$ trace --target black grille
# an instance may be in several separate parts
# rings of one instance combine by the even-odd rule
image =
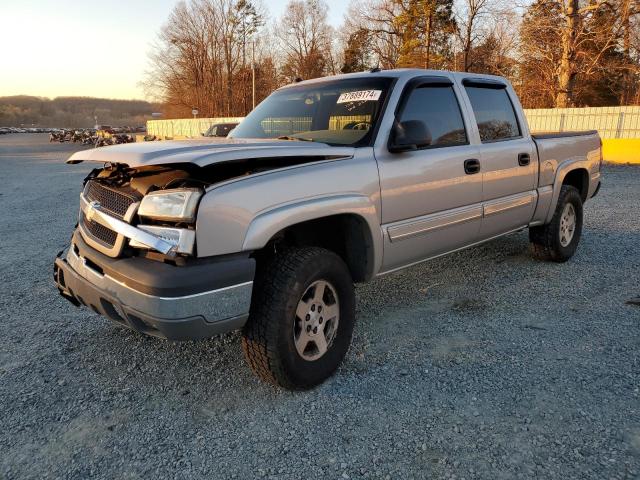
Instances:
[[[133,193],[113,188],[95,181],[89,181],[85,187],[84,194],[85,198],[90,202],[95,201],[99,202],[100,206],[110,214],[120,219],[124,219],[127,211],[132,204],[139,201],[140,197]],[[88,221],[83,214],[81,220],[87,233],[106,247],[111,248],[115,245],[118,234],[112,230],[94,221]]]
[[[84,195],[89,202],[94,201],[99,202],[102,208],[121,219],[123,219],[130,205],[140,200],[139,197],[132,193],[118,190],[95,181],[89,181],[85,188]]]
[[[85,228],[90,235],[100,242],[106,246],[110,248],[114,246],[117,238],[117,233],[110,229],[94,221],[88,221],[82,213],[82,222]]]

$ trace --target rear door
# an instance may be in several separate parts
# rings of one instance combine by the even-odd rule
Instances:
[[[538,170],[537,152],[528,132],[525,120],[518,117],[517,98],[506,84],[497,80],[466,78],[462,83],[475,119],[480,140],[479,151],[483,184],[482,202],[483,206],[483,216],[479,239],[486,239],[528,225],[532,217],[537,199],[536,185]]]
[[[390,153],[386,144],[375,151],[380,174],[382,219],[385,244],[383,270],[392,270],[472,243],[477,240],[482,214],[482,178],[477,168],[465,169],[465,161],[477,162],[477,149],[475,145],[470,145],[468,131],[462,104],[458,101],[459,91],[448,77],[433,76],[412,79],[404,89],[394,119],[400,122],[415,120],[423,122],[431,136],[431,144],[410,152]]]

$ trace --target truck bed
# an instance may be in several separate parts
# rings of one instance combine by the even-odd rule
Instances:
[[[599,165],[601,161],[601,140],[596,130],[588,131],[545,133],[539,133],[532,136],[538,152],[539,164],[539,189],[545,192],[544,187],[552,187],[557,178],[563,178],[564,174],[559,176],[557,171],[568,168],[571,164],[571,169],[580,168],[585,174],[584,180],[589,188],[585,200],[592,195],[597,187],[599,176]]]

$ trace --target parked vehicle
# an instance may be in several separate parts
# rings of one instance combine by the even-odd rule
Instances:
[[[211,126],[202,136],[209,137],[227,137],[232,130],[239,124],[237,123],[218,123]]]
[[[62,295],[76,305],[85,304],[116,322],[146,334],[177,340],[204,338],[234,329],[243,329],[243,349],[249,365],[259,377],[289,389],[307,389],[322,382],[336,370],[349,348],[355,319],[354,282],[363,282],[426,260],[528,228],[533,253],[536,258],[565,262],[575,253],[582,233],[584,203],[600,190],[601,142],[596,132],[531,135],[519,101],[509,83],[503,77],[421,70],[396,70],[345,75],[296,83],[274,92],[241,122],[226,141],[150,142],[77,152],[67,162],[93,161],[101,164],[86,178],[80,198],[79,223],[67,252],[55,260],[55,280]]]
[[[112,139],[114,144],[133,143],[135,140],[133,136],[128,134],[123,133],[120,133],[112,135]]]
[[[42,133],[57,134],[62,130],[56,128],[44,127],[30,127],[26,128],[18,127],[0,127],[0,134],[21,133]]]

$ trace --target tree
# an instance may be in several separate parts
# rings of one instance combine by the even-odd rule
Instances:
[[[371,54],[372,58],[377,65],[384,69],[396,68],[399,54],[402,41],[402,33],[394,20],[399,11],[398,6],[393,0],[352,0],[343,28],[348,35],[360,29],[366,31],[368,35]]]
[[[527,9],[521,31],[521,58],[520,75],[523,99],[547,106],[565,107],[569,106],[618,103],[623,95],[625,80],[624,72],[637,71],[637,63],[622,52],[625,18],[619,14],[625,11],[624,5],[630,0],[590,0],[586,2],[579,0],[537,0]]]
[[[560,27],[560,38],[562,49],[558,71],[558,90],[555,103],[558,108],[573,106],[575,102],[575,95],[576,79],[581,72],[588,76],[593,74],[603,66],[603,58],[615,48],[620,28],[616,24],[619,19],[616,15],[602,15],[604,11],[611,8],[612,4],[604,0],[593,0],[585,4],[581,4],[580,0],[562,0],[560,11],[561,18]],[[586,46],[590,46],[590,58],[583,54],[587,50]]]
[[[460,53],[462,64],[465,56],[470,60],[466,71],[487,74],[503,76],[510,78],[514,78],[516,71],[516,61],[509,54],[510,43],[508,43],[510,39],[505,38],[500,30],[489,33],[482,42],[472,47],[470,51]]]
[[[394,0],[398,13],[394,19],[395,29],[401,34],[401,41],[398,52],[397,67],[425,68],[444,68],[451,54],[451,38],[456,29],[456,25],[453,13],[453,0]]]
[[[0,97],[0,126],[29,126],[33,125],[48,127],[71,128],[81,128],[92,127],[95,123],[94,116],[97,114],[101,123],[117,126],[134,126],[143,125],[152,112],[158,111],[160,105],[138,100],[116,100],[87,97],[58,97],[53,99],[25,96],[11,96],[9,97]]]
[[[518,54],[520,58],[519,72],[516,89],[523,104],[529,108],[543,108],[553,106],[557,92],[557,67],[560,61],[561,50],[560,33],[556,26],[560,18],[559,3],[545,0],[537,0],[526,11],[520,29],[520,46]]]
[[[638,35],[640,30],[637,19],[640,12],[640,1],[636,0],[623,0],[621,5],[620,14],[620,20],[622,27],[622,54],[624,58],[624,65],[622,95],[620,101],[623,106],[632,102],[640,103],[640,90],[637,86],[640,80],[640,44]]]
[[[252,72],[255,72],[257,102],[281,84],[299,77],[307,79],[342,72],[363,71],[375,66],[385,69],[408,67],[461,70],[502,75],[510,79],[526,107],[601,105],[640,103],[640,0],[534,0],[521,10],[503,0],[458,0],[454,7],[454,0],[352,0],[339,36],[327,22],[328,7],[324,0],[292,0],[276,23],[265,28],[265,12],[259,0],[188,0],[177,4],[159,35],[152,53],[145,83],[149,97],[163,100],[167,116],[188,116],[194,107],[207,116],[243,116],[251,109]]]
[[[290,82],[299,77],[305,79],[320,77],[332,69],[332,63],[331,42],[332,30],[327,21],[328,8],[324,0],[291,0],[287,6],[285,12],[279,22],[276,34],[280,40],[284,58],[281,72],[284,79]]]
[[[362,2],[356,1],[352,2],[345,27],[353,32],[360,28],[368,31],[373,55],[382,68],[410,67],[421,68],[444,68],[451,57],[451,38],[455,30],[455,20],[453,14],[453,0],[369,0]]]
[[[359,28],[349,35],[343,54],[343,64],[341,68],[341,73],[347,73],[364,71],[373,67],[374,63],[371,53],[371,41],[369,32],[363,28]]]
[[[250,111],[249,104],[250,95],[248,89],[251,85],[251,80],[252,68],[255,72],[255,36],[259,30],[265,23],[264,18],[264,14],[258,10],[257,6],[249,0],[238,0],[234,9],[232,20],[237,26],[238,32],[238,41],[241,47],[241,70],[240,74],[243,81],[241,81],[243,105],[243,111],[248,113]],[[247,50],[251,47],[251,69],[247,65]]]
[[[462,70],[466,72],[471,70],[474,65],[475,56],[471,54],[473,49],[486,38],[482,30],[482,23],[483,17],[487,15],[490,5],[489,0],[465,0],[464,2],[460,2],[456,10],[457,35],[462,51]],[[487,44],[497,42],[495,37],[485,42]]]
[[[251,73],[247,59],[249,53],[258,52],[255,68],[256,75],[269,71],[270,56],[264,54],[258,34],[265,23],[261,7],[256,0],[192,0],[178,3],[160,32],[150,57],[150,68],[146,75],[144,84],[147,92],[150,96],[162,99],[168,116],[189,116],[192,108],[196,108],[205,116],[245,116],[251,108]],[[275,88],[272,82],[268,81],[270,87]]]

